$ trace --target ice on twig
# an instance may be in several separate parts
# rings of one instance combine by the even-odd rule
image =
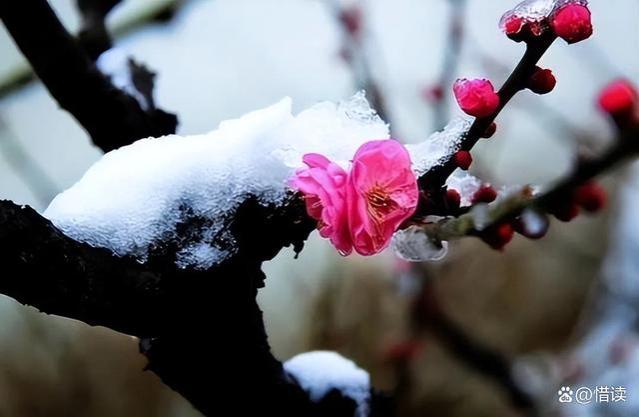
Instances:
[[[235,239],[229,229],[229,223],[239,205],[251,196],[263,204],[276,207],[284,203],[288,190],[286,182],[295,169],[302,166],[302,155],[309,152],[321,153],[345,166],[361,144],[369,140],[388,138],[388,127],[370,108],[361,92],[349,100],[338,104],[326,102],[318,104],[294,116],[291,112],[291,100],[287,98],[267,108],[249,113],[237,119],[222,122],[216,130],[206,134],[182,137],[177,135],[144,139],[106,154],[88,170],[76,184],[56,197],[43,214],[71,238],[96,246],[108,248],[119,255],[133,255],[142,262],[154,248],[175,246],[175,263],[181,267],[209,268],[237,251]]]
[[[471,120],[459,117],[454,119],[442,130],[431,135],[426,141],[415,144],[410,144],[406,146],[411,157],[413,169],[417,175],[422,175],[436,166],[440,165],[447,161],[452,155],[460,149],[461,143],[464,136],[472,124]]]
[[[448,249],[448,242],[444,241],[438,242],[434,242],[426,233],[423,229],[418,226],[411,226],[405,229],[397,231],[392,237],[391,246],[396,255],[402,259],[411,262],[436,261],[443,259],[447,255]]]
[[[356,412],[357,417],[364,417],[368,415],[370,398],[370,377],[368,373],[360,368],[352,361],[332,351],[314,351],[297,355],[284,363],[284,369],[309,395],[312,401],[318,402],[334,389],[338,390],[346,397],[353,399],[357,405]]]

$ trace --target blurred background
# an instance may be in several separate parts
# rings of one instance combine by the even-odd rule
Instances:
[[[299,260],[287,249],[264,267],[269,280],[259,296],[274,353],[283,360],[303,351],[323,349],[337,350],[369,371],[375,387],[396,393],[400,416],[520,416],[532,409],[542,416],[639,416],[639,409],[639,164],[610,173],[604,180],[611,198],[606,212],[596,217],[581,217],[568,225],[554,222],[549,235],[539,242],[518,238],[501,253],[470,239],[452,245],[448,256],[441,262],[407,265],[388,252],[370,259],[338,256],[328,242],[313,234]],[[178,114],[180,135],[214,130],[219,122],[292,96],[296,112],[319,101],[343,99],[364,88],[395,137],[406,142],[420,142],[458,112],[450,88],[456,77],[488,77],[500,86],[523,53],[523,46],[508,40],[497,27],[502,14],[518,2],[511,0],[124,0],[108,17],[115,45],[97,61],[117,84],[126,85],[125,61],[131,55],[157,73],[155,95],[157,106]],[[0,416],[198,416],[192,407],[146,371],[135,338],[42,314],[0,295]],[[546,184],[566,172],[577,154],[599,152],[615,134],[595,105],[597,90],[614,78],[625,77],[639,84],[639,3],[635,0],[591,0],[595,35],[589,40],[570,47],[558,41],[541,61],[557,75],[558,87],[546,97],[521,93],[498,119],[498,134],[476,146],[474,173],[498,186],[525,183]],[[73,184],[101,154],[79,125],[51,99],[2,27],[0,31],[0,197],[43,210],[54,195]],[[594,401],[587,405],[558,402],[558,391],[562,386],[595,388],[601,386],[625,388],[626,401]],[[51,4],[70,31],[77,32],[80,22],[74,0],[51,0]]]

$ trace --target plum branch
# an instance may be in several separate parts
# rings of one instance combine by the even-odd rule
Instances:
[[[109,80],[97,69],[90,58],[63,26],[51,8],[45,0],[4,1],[0,5],[0,17],[16,44],[28,60],[35,72],[61,107],[69,112],[84,128],[91,137],[94,143],[105,152],[129,144],[138,139],[148,137],[156,137],[176,132],[177,120],[175,115],[156,109],[143,110],[136,100],[111,84]]]
[[[525,89],[529,79],[534,72],[539,61],[557,38],[551,31],[547,31],[533,41],[526,43],[526,49],[524,55],[498,92],[500,102],[495,112],[486,117],[476,118],[462,139],[460,149],[464,151],[470,151],[480,139],[513,97],[519,92]],[[421,188],[436,193],[445,183],[447,179],[458,167],[454,159],[454,155],[450,155],[444,163],[433,168],[419,178]]]
[[[530,188],[526,187],[521,191],[506,197],[502,200],[495,202],[485,215],[487,221],[477,225],[476,215],[472,212],[464,214],[456,218],[449,218],[433,223],[426,224],[422,226],[427,235],[435,241],[458,239],[465,236],[480,235],[483,231],[507,221],[516,219],[524,210],[529,209],[542,212],[550,212],[565,201],[576,188],[599,175],[604,173],[625,161],[639,156],[639,125],[622,132],[616,140],[614,145],[601,155],[593,159],[580,159],[572,173],[551,186],[547,190],[535,195]]]

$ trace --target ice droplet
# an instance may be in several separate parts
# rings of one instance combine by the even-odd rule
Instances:
[[[537,211],[530,209],[525,209],[520,216],[520,220],[525,231],[526,235],[533,237],[540,237],[544,235],[548,229],[549,225],[548,217],[542,214]]]
[[[444,241],[438,242],[433,241],[425,232],[423,229],[417,226],[411,226],[405,229],[397,231],[392,237],[391,246],[397,256],[404,260],[412,262],[435,261],[443,259],[446,255],[448,251],[448,242]]]
[[[477,231],[481,231],[487,227],[490,223],[490,217],[489,208],[488,204],[478,204],[473,206],[470,213],[473,218],[474,227]]]

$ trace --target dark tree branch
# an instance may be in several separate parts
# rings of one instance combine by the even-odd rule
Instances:
[[[299,250],[315,224],[306,217],[303,203],[294,197],[283,207],[262,206],[256,199],[248,197],[238,209],[228,227],[238,244],[238,253],[218,266],[204,271],[177,268],[172,257],[174,241],[159,246],[144,265],[131,258],[114,256],[109,250],[97,248],[70,239],[30,208],[18,206],[8,201],[0,201],[0,251],[3,255],[4,271],[0,279],[0,292],[48,313],[68,317],[141,337],[140,350],[149,360],[147,368],[157,374],[167,385],[181,394],[205,415],[216,415],[221,410],[231,409],[242,415],[258,407],[267,415],[290,416],[351,416],[354,409],[353,400],[335,394],[320,403],[312,403],[296,382],[286,376],[280,362],[271,354],[260,310],[256,301],[257,289],[263,285],[262,262],[275,256],[281,248],[292,244]],[[374,396],[375,403],[386,407],[386,403]]]
[[[91,59],[95,61],[100,54],[112,47],[112,41],[107,29],[105,20],[108,13],[122,0],[75,0],[82,18],[80,30],[78,34],[78,39],[81,45]]]
[[[152,136],[156,137],[176,132],[177,118],[173,115],[157,109],[151,109],[147,112],[142,109],[137,101],[112,85],[108,79],[100,73],[76,41],[66,30],[45,0],[22,0],[0,2],[0,17],[18,46],[29,61],[35,72],[61,107],[73,115],[86,130],[95,144],[103,150],[107,151],[129,144],[138,139]]]

